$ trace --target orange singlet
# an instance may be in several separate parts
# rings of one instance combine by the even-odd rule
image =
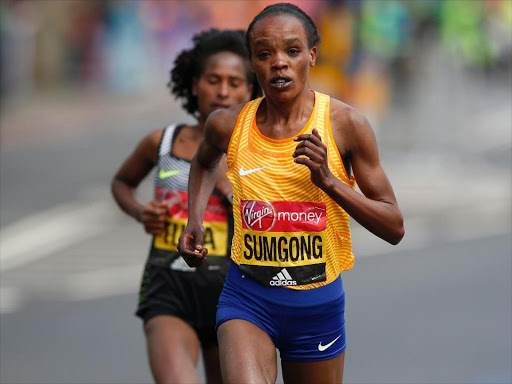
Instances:
[[[328,162],[330,170],[338,179],[354,188],[354,178],[348,178],[332,135],[329,119],[330,97],[315,91],[315,103],[313,111],[305,127],[293,137],[277,140],[266,137],[259,131],[254,117],[263,97],[247,103],[240,113],[228,147],[227,158],[229,169],[227,175],[233,186],[233,209],[235,226],[231,256],[242,272],[265,286],[277,286],[305,290],[325,285],[337,279],[341,271],[351,269],[354,259],[352,252],[349,222],[349,215],[323,191],[311,182],[310,171],[306,166],[295,163],[292,155],[298,143],[292,139],[301,134],[310,133],[316,127],[328,151]]]

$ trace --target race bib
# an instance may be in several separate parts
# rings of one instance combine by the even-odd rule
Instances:
[[[242,218],[242,238],[240,264],[241,270],[262,284],[268,286],[288,286],[309,284],[326,280],[324,248],[326,244],[325,230],[326,226],[326,204],[322,202],[297,202],[242,200],[240,206]]]
[[[158,190],[156,195],[168,202],[168,217],[166,220],[164,230],[159,236],[155,236],[153,245],[156,248],[169,251],[177,251],[178,240],[186,227],[188,215],[188,196],[187,192],[181,191],[166,191]],[[203,223],[205,229],[204,242],[204,247],[208,249],[208,256],[226,256],[227,252],[228,233],[227,210],[222,203],[220,196],[212,195],[209,200]]]

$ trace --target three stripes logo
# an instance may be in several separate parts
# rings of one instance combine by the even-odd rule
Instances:
[[[294,280],[286,269],[287,268],[283,268],[277,275],[272,278],[272,280],[268,283],[272,286],[284,286],[297,285],[297,282]]]

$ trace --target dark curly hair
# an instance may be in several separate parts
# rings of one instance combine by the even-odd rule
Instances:
[[[321,39],[318,33],[316,25],[310,17],[301,9],[297,6],[289,3],[276,3],[266,7],[258,14],[254,18],[248,28],[246,34],[246,44],[250,53],[250,39],[253,28],[256,22],[268,16],[282,14],[294,16],[302,23],[306,33],[308,41],[308,48],[310,49],[319,44]]]
[[[238,55],[246,61],[248,84],[253,84],[253,90],[251,98],[259,97],[262,93],[257,79],[251,69],[249,59],[249,53],[246,46],[243,30],[223,30],[211,29],[197,34],[193,36],[193,47],[187,50],[183,50],[177,57],[174,62],[174,66],[170,72],[170,79],[167,85],[174,96],[178,99],[182,99],[182,105],[185,110],[193,116],[197,117],[198,109],[197,97],[192,94],[192,90],[193,80],[199,78],[204,70],[204,66],[208,58],[212,55],[221,52],[231,52]]]

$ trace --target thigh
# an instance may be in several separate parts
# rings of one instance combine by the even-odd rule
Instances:
[[[218,329],[218,333],[220,360],[223,380],[225,384],[262,383],[275,383],[277,376],[277,355],[274,343],[268,335],[261,329],[252,323],[245,320],[233,319],[225,322],[220,325]]]
[[[342,354],[328,360],[311,362],[307,361],[290,361],[282,360],[281,364],[284,383],[300,384],[302,383],[307,384],[311,383],[322,384],[322,383],[329,384],[341,384],[343,380],[344,361],[345,351]]]
[[[172,383],[197,382],[198,380],[195,368],[197,364],[199,351],[199,341],[196,333],[192,327],[184,321],[176,317],[167,315],[159,315],[149,320],[144,327],[146,336],[149,360],[152,372],[156,383]]]

